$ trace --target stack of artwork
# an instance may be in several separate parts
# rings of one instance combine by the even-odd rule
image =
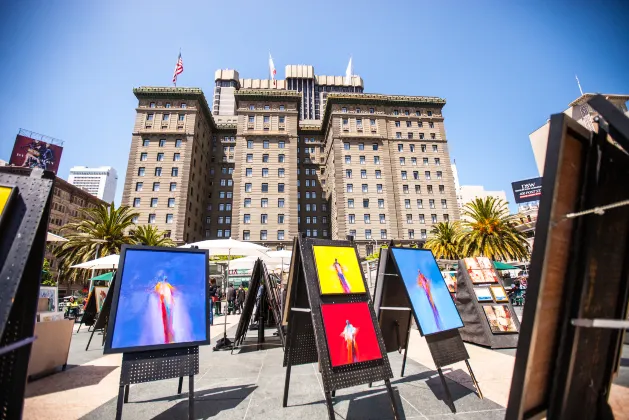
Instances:
[[[503,287],[500,283],[491,261],[485,257],[477,257],[473,258],[465,258],[464,261],[467,272],[474,286],[473,289],[479,303],[488,305],[481,305],[491,329],[492,333],[517,333],[518,331],[508,305],[496,305],[493,303],[507,303],[509,299]]]
[[[382,357],[369,307],[367,302],[356,302],[352,303],[325,303],[321,305],[321,309],[327,344],[332,367],[337,367],[362,362],[381,359]],[[335,295],[366,294],[366,289],[355,248],[344,246],[320,246],[314,245],[313,250],[320,292],[322,296]]]

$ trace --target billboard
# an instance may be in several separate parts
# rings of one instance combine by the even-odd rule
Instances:
[[[39,140],[19,134],[18,133],[10,159],[9,164],[19,167],[34,168],[39,168],[57,173],[62,152],[63,147],[46,141],[48,138],[44,137]]]
[[[539,201],[541,197],[542,180],[541,176],[536,178],[534,178],[521,181],[513,182],[512,185],[515,201],[517,203],[521,203],[535,201]]]

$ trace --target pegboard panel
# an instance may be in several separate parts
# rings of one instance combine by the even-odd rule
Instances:
[[[291,360],[291,365],[297,365],[318,362],[318,352],[310,313],[300,312],[294,312],[291,320],[292,326],[296,331],[290,346],[287,346],[284,355],[284,359],[283,366],[286,367],[289,359]]]
[[[199,347],[191,347],[132,353],[124,353],[123,356],[120,381],[120,385],[139,383],[194,375],[199,373]]]
[[[469,356],[460,335],[459,331],[455,329],[436,334],[428,335],[425,337],[435,365],[439,368],[469,359]]]

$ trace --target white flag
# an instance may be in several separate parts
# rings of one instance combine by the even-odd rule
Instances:
[[[352,57],[350,57],[350,58],[347,69],[346,70],[345,80],[345,84],[352,85],[353,71],[352,61]]]
[[[276,75],[276,71],[271,54],[269,52],[269,68],[270,76],[273,82],[273,86],[276,86],[276,78],[275,80]]]

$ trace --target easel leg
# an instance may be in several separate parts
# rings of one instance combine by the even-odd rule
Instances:
[[[404,353],[402,367],[400,376],[402,377],[404,376],[405,368],[407,357],[408,346],[407,346],[404,351]]]
[[[193,420],[194,418],[194,376],[190,374],[189,379],[189,413],[188,418],[189,420]],[[183,378],[180,379],[183,380]]]
[[[331,393],[331,397],[335,397],[335,390],[332,390]]]
[[[82,325],[83,324],[82,321],[79,323],[79,327],[77,329],[77,333],[79,332]],[[89,332],[89,329],[88,330]]]
[[[477,390],[479,396],[482,400],[484,398],[481,390],[477,381],[470,365],[467,359],[466,358],[465,362],[467,366],[469,372],[475,386]]]
[[[394,415],[394,419],[398,420],[399,419],[399,415],[396,402],[395,400],[393,391],[389,379],[385,379],[385,384],[390,398],[392,410]]]
[[[447,401],[446,402],[450,407],[451,411],[456,414],[456,409],[451,395],[445,378],[442,372],[441,368],[438,368],[438,373],[442,382],[446,396]]]
[[[326,405],[328,410],[328,415],[330,420],[335,420],[335,416],[330,392],[325,392]]]
[[[286,368],[285,386],[283,400],[283,407],[287,407],[288,394],[289,390],[290,376],[291,370],[290,357]]]
[[[178,388],[178,394],[181,394],[182,392],[183,381],[183,377],[179,377]]]
[[[410,314],[409,315],[409,320],[407,328],[407,333],[405,345],[405,352],[404,352],[402,368],[401,373],[401,377],[405,376],[404,375],[408,349],[410,339],[411,325],[412,318]]]
[[[130,386],[128,383],[124,388],[124,403],[128,403],[129,394],[129,390]]]
[[[103,337],[101,346],[104,346],[106,338],[106,330],[105,328],[101,331],[103,331]]]
[[[86,347],[85,350],[87,351],[92,340],[94,333],[94,331],[92,331]]]
[[[123,406],[124,398],[124,390],[125,386],[124,385],[120,385],[119,387],[119,391],[117,400],[116,413],[115,419],[117,420],[121,420]]]

